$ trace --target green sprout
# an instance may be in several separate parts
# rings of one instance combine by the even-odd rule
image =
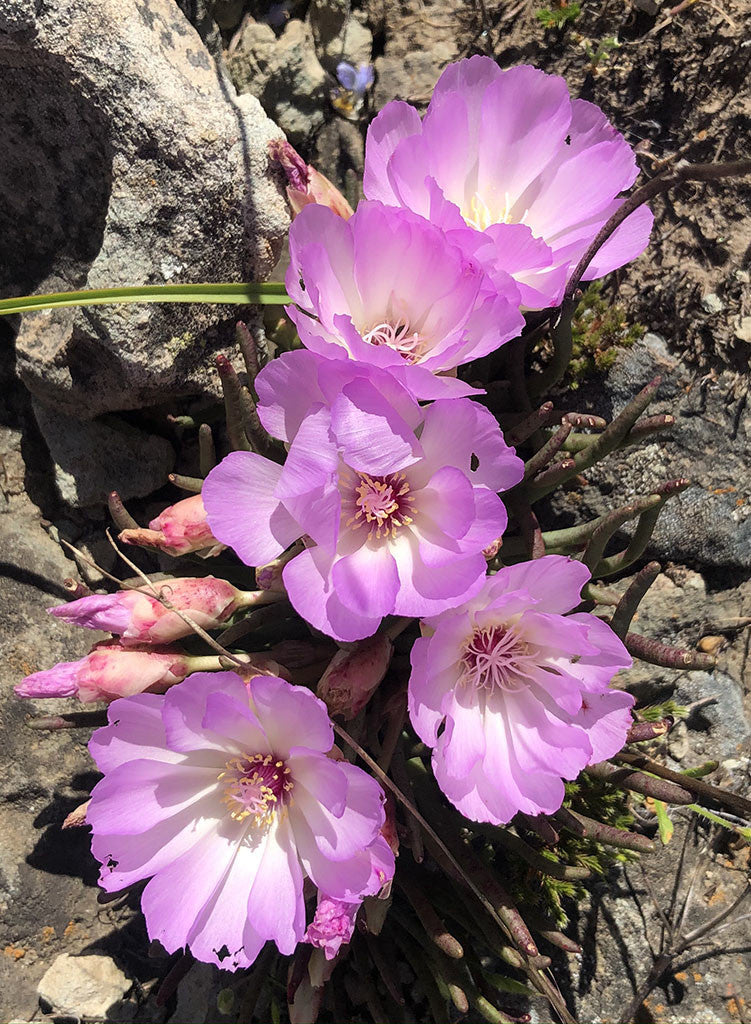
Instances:
[[[566,0],[561,0],[560,4],[552,8],[543,8],[536,11],[535,16],[545,29],[561,28],[570,22],[574,22],[581,13],[581,5],[575,2],[567,3]]]
[[[583,45],[585,53],[593,71],[597,72],[600,64],[609,60],[612,52],[620,46],[617,36],[608,36],[600,40],[596,47],[591,44],[588,40],[583,41]]]

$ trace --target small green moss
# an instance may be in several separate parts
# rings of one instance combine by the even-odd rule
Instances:
[[[587,288],[575,312],[572,326],[573,354],[567,372],[568,384],[574,389],[585,379],[596,373],[605,372],[613,365],[620,349],[629,348],[644,333],[644,327],[637,323],[629,324],[622,306],[618,304],[608,304],[602,295],[602,281],[595,281]]]
[[[173,336],[166,342],[166,348],[170,355],[174,357],[195,345],[199,340],[193,332],[185,330],[184,334]]]

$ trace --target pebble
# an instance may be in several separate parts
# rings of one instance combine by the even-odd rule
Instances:
[[[101,955],[72,956],[66,953],[57,957],[40,981],[37,990],[43,1012],[55,1011],[59,1014],[100,1019],[105,1018],[113,1007],[120,1002],[133,985],[110,957]]]
[[[725,305],[721,298],[715,293],[709,293],[701,298],[701,305],[705,312],[709,314],[717,314],[723,311]]]

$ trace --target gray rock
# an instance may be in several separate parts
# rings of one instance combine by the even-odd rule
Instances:
[[[221,60],[223,49],[223,43],[219,25],[217,21],[219,10],[219,4],[210,0],[176,0],[178,6],[195,29],[208,50],[215,59]]]
[[[428,103],[441,69],[451,61],[453,54],[448,54],[438,65],[433,55],[419,50],[409,54],[393,56],[386,54],[375,59],[376,83],[374,89],[374,106],[379,110],[394,98],[402,99],[424,108]]]
[[[79,702],[54,700],[22,701],[11,690],[26,674],[82,657],[102,634],[66,626],[45,613],[45,609],[66,599],[60,581],[75,574],[75,565],[41,527],[39,514],[24,495],[18,495],[4,511],[0,502],[0,667],[0,719],[4,741],[0,747],[0,933],[3,945],[17,952],[0,957],[0,1021],[28,1015],[37,998],[38,980],[60,952],[76,953],[111,932],[113,925],[96,900],[96,868],[89,852],[90,836],[86,828],[61,832],[59,827],[68,812],[86,800],[96,777],[86,746],[87,730],[33,731],[24,724],[29,713],[56,714],[81,708]]]
[[[328,78],[316,55],[314,40],[310,26],[297,19],[290,20],[278,40],[269,25],[248,19],[242,31],[237,48],[228,59],[228,70],[239,93],[249,93],[258,98],[266,112],[275,120],[288,136],[293,145],[300,146],[322,126],[325,120],[328,101]]]
[[[8,33],[22,32],[33,29],[37,11],[42,0],[0,0],[0,31]]]
[[[40,7],[31,32],[4,36],[0,50],[4,155],[0,168],[0,292],[5,295],[145,283],[253,280],[266,277],[275,263],[288,222],[287,205],[269,168],[266,144],[279,133],[252,96],[237,98],[174,0],[51,0]],[[170,396],[218,392],[209,354],[230,339],[233,312],[224,307],[168,304],[67,309],[24,316],[17,341],[19,374],[33,393],[48,405],[79,418],[92,418],[104,412],[139,408]],[[6,0],[0,21],[29,11],[28,3]]]
[[[362,179],[364,163],[364,140],[358,125],[341,117],[336,117],[322,128],[316,138],[315,152],[312,161],[316,168],[338,186],[354,209],[362,196]]]
[[[343,60],[357,66],[362,63],[369,63],[371,59],[373,40],[372,33],[365,23],[363,12],[352,11],[349,0],[313,0],[309,8],[308,17],[312,31],[318,56],[325,69],[334,74],[338,63]]]
[[[459,40],[465,30],[462,24],[462,7],[451,0],[370,0],[368,7],[369,19],[374,31],[382,33],[385,39],[383,54],[375,60],[376,78],[373,97],[374,106],[378,110],[395,97],[407,100],[423,108],[427,105],[438,77],[445,66],[459,56]]]
[[[123,500],[146,496],[166,483],[168,474],[174,466],[175,454],[167,439],[148,434],[111,415],[106,420],[80,421],[51,409],[35,401],[33,405],[35,418],[49,449],[54,466],[54,480],[61,499],[71,506],[87,506],[104,503],[110,490],[118,490]]]
[[[699,712],[705,731],[694,733],[691,738],[691,749],[697,759],[702,758],[722,760],[737,758],[741,755],[748,755],[750,749],[751,729],[744,711],[743,686],[726,673],[716,669],[713,673],[695,672],[682,674],[677,681],[675,698],[679,704],[686,705],[707,697],[715,697],[715,703],[702,708]]]
[[[734,326],[735,337],[739,340],[747,344],[751,344],[751,316],[739,317]]]
[[[46,1012],[55,1011],[80,1017],[104,1018],[113,1006],[119,1002],[132,986],[131,982],[109,956],[95,955],[73,957],[66,954],[60,954],[39,982],[38,991],[40,1003]]]
[[[745,883],[743,863],[714,852],[701,833],[688,841],[685,857],[681,857],[684,835],[691,822],[683,810],[669,810],[676,832],[666,847],[655,841],[654,850],[637,865],[623,865],[612,871],[606,880],[589,882],[587,897],[575,909],[575,923],[566,930],[583,946],[583,956],[556,955],[556,980],[566,981],[575,1020],[611,1023],[620,1019],[653,966],[661,925],[660,911],[670,913],[671,902],[675,901],[674,922],[678,921],[692,879],[692,902],[681,934],[708,923],[714,915],[728,908]],[[702,945],[693,945],[687,953],[675,959],[674,968],[649,995],[642,1008],[631,1020],[659,1022],[663,1024],[715,1024],[736,1019],[728,1009],[728,991],[744,992],[748,976],[748,959],[744,952],[751,940],[751,925],[741,906],[730,919],[730,926]],[[679,861],[684,866],[677,885],[677,899],[673,892]]]
[[[554,496],[555,507],[584,521],[593,514],[599,515],[646,493],[658,482],[680,477],[690,477],[694,486],[667,503],[660,516],[649,551],[657,557],[694,567],[751,568],[751,417],[751,412],[737,389],[737,379],[727,371],[715,377],[702,376],[670,353],[661,336],[649,333],[631,349],[622,352],[603,383],[581,389],[576,400],[609,419],[658,373],[664,380],[647,414],[670,413],[677,419],[674,427],[658,436],[659,440],[612,455],[585,473],[589,487]],[[628,535],[633,526],[627,525],[623,532]]]

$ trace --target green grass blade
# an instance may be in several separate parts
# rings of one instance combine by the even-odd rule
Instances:
[[[674,834],[674,826],[669,816],[666,804],[662,801],[654,799],[653,802],[653,808],[657,817],[659,834],[660,839],[663,845],[667,845]]]
[[[697,804],[686,805],[686,810],[691,810],[702,817],[726,829],[733,831],[737,833],[748,842],[751,842],[751,828],[745,827],[730,821],[711,811]]]
[[[291,301],[282,282],[265,283],[166,284],[77,291],[26,296],[0,300],[0,316],[54,308],[127,303],[167,303],[260,304],[281,305]]]

